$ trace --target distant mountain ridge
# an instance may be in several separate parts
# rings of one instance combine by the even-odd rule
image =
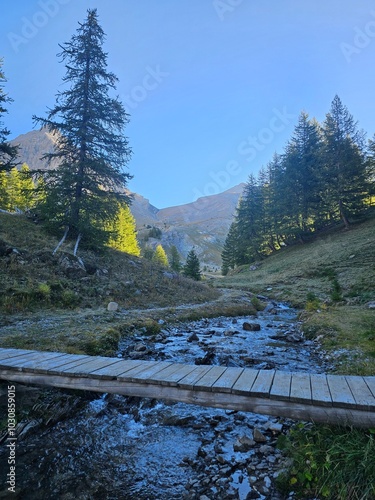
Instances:
[[[200,198],[193,202],[187,204],[160,209],[152,205],[149,200],[136,193],[131,193],[133,198],[131,209],[136,221],[141,244],[154,247],[160,242],[166,250],[171,246],[175,245],[184,261],[189,250],[194,246],[202,264],[214,268],[220,267],[221,263],[220,254],[240,196],[243,190],[244,184],[240,184],[221,193]],[[53,151],[54,137],[45,130],[36,130],[21,135],[10,142],[20,145],[20,162],[27,163],[31,170],[46,168],[45,162],[40,160],[43,154]],[[149,229],[153,226],[159,228],[162,233],[161,239],[148,238]],[[52,163],[52,167],[57,165]]]

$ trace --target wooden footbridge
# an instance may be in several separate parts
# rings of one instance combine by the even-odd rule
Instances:
[[[347,376],[298,373],[270,370],[260,370],[215,366],[201,366],[161,361],[127,360],[116,358],[13,349],[0,349],[0,379],[28,384],[44,385],[57,387],[178,401],[205,406],[246,411],[301,420],[365,427],[375,427],[375,377]]]

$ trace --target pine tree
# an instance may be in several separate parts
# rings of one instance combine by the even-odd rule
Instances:
[[[149,246],[145,246],[142,251],[142,255],[144,259],[151,261],[154,255],[154,250]]]
[[[109,241],[109,246],[126,253],[138,256],[140,255],[140,250],[137,238],[136,225],[135,220],[129,208],[126,204],[119,204],[117,215],[112,224],[112,229],[114,236]]]
[[[168,259],[165,251],[161,244],[158,244],[154,252],[152,259],[152,261],[156,263],[165,267],[168,267],[169,265]]]
[[[181,271],[182,267],[180,256],[177,249],[175,245],[172,245],[170,249],[170,265],[171,269],[178,273]]]
[[[65,229],[65,236],[77,239],[76,249],[81,238],[88,246],[98,247],[108,242],[111,235],[107,224],[117,216],[118,202],[129,202],[128,198],[120,192],[126,185],[130,175],[121,170],[128,162],[131,154],[127,140],[123,135],[123,130],[128,121],[128,117],[119,99],[110,97],[110,92],[114,90],[117,79],[114,74],[107,72],[107,54],[103,52],[102,46],[105,38],[104,32],[98,23],[97,10],[88,10],[87,19],[80,26],[69,42],[64,44],[59,55],[66,68],[66,74],[62,81],[70,87],[58,93],[55,107],[50,110],[46,119],[34,117],[35,121],[56,135],[56,147],[54,152],[43,157],[49,162],[57,158],[60,162],[59,167],[44,173],[45,187],[45,198],[40,208],[50,228],[57,232]]]
[[[375,205],[375,136],[374,134],[373,139],[369,140],[369,150],[366,165],[367,172],[368,188],[368,205],[371,206]]]
[[[194,250],[195,249],[191,249],[188,254],[187,257],[186,262],[183,268],[183,273],[184,275],[193,279],[197,281],[201,280],[202,275],[201,274],[200,267],[200,263],[198,258]]]
[[[292,138],[288,143],[283,158],[284,167],[283,184],[283,195],[287,201],[285,214],[289,221],[288,233],[293,237],[298,237],[302,242],[303,236],[314,229],[320,196],[320,174],[322,163],[322,136],[319,124],[314,120],[309,119],[307,113],[302,112]]]
[[[326,116],[323,128],[325,144],[324,157],[325,162],[324,171],[325,188],[324,193],[324,200],[331,219],[341,219],[347,229],[349,226],[349,217],[362,211],[364,207],[364,200],[367,188],[366,175],[366,167],[363,148],[363,134],[358,131],[356,123],[346,107],[342,103],[337,94],[332,103],[330,111]]]
[[[35,191],[35,184],[33,180],[32,174],[28,165],[25,162],[21,167],[19,173],[21,185],[19,208],[24,211],[26,211],[34,207],[36,202]]]
[[[5,105],[13,101],[3,90],[6,79],[4,74],[2,70],[3,60],[4,59],[0,59],[0,171],[8,171],[17,165],[16,159],[18,155],[18,146],[13,146],[7,141],[7,137],[10,135],[10,131],[5,127],[3,122],[1,118],[3,114],[7,112]]]
[[[262,233],[262,226],[263,206],[262,191],[256,178],[251,174],[247,182],[237,208],[236,221],[237,245],[237,255],[236,264],[241,265],[249,262],[259,257],[259,250],[261,246],[263,238]]]
[[[238,238],[237,225],[234,221],[230,227],[224,245],[223,250],[221,254],[222,262],[222,268],[221,270],[223,275],[226,276],[230,269],[234,269],[236,267],[238,256],[237,257],[238,249]]]
[[[281,155],[274,154],[273,159],[263,168],[259,171],[259,185],[261,186],[262,206],[263,211],[261,216],[262,224],[261,232],[263,241],[259,251],[261,255],[266,255],[279,249],[281,244],[285,238],[284,230],[286,225],[285,214],[288,200],[286,199],[282,189],[284,172],[284,167]]]

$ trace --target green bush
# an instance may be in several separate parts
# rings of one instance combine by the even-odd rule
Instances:
[[[46,283],[40,283],[37,288],[36,294],[37,298],[38,298],[42,300],[49,301],[51,293],[51,287]]]
[[[79,303],[79,298],[77,294],[73,291],[68,289],[69,290],[63,290],[60,297],[61,303],[64,307],[71,308],[72,308],[76,307]]]

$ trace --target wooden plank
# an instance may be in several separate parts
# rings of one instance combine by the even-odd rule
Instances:
[[[167,362],[155,361],[151,362],[147,361],[149,362],[144,362],[144,366],[138,367],[123,374],[118,377],[118,380],[131,381],[143,381],[147,382],[153,375],[166,368],[172,364],[171,362]]]
[[[372,394],[375,398],[375,376],[366,376],[368,377],[364,377],[364,379],[367,385],[372,393]]]
[[[210,370],[201,377],[194,385],[193,390],[204,390],[210,391],[212,390],[212,386],[218,379],[227,369],[226,367],[216,366],[212,366]]]
[[[70,374],[85,374],[86,376],[90,376],[91,372],[101,368],[108,367],[117,362],[116,358],[104,357],[93,357],[91,360],[83,365],[79,365],[73,368],[64,368],[61,370],[62,372],[69,371]]]
[[[40,353],[36,351],[30,351],[28,354],[17,357],[13,357],[5,360],[0,361],[0,366],[7,367],[13,367],[17,369],[21,370],[24,365],[32,361],[38,361],[41,357],[41,353]],[[61,356],[61,353],[57,353],[60,354]]]
[[[370,390],[367,385],[363,377],[357,376],[345,376],[346,380],[350,388],[355,400],[357,405],[357,409],[370,410],[375,410],[375,398]]]
[[[338,407],[356,408],[356,403],[346,380],[344,376],[331,375],[327,375],[327,379],[330,391],[332,398],[332,402],[333,406]]]
[[[249,394],[252,386],[258,374],[259,370],[249,369],[245,369],[239,377],[235,383],[232,388],[232,393],[237,394]]]
[[[244,370],[244,368],[230,367],[221,375],[217,381],[213,384],[212,389],[214,391],[230,393],[232,388]]]
[[[191,373],[196,369],[196,365],[183,365],[181,364],[178,370],[172,373],[166,377],[164,374],[164,378],[161,382],[162,385],[175,386],[177,386],[182,379]]]
[[[70,361],[67,359],[64,363],[60,363],[59,360],[56,360],[56,364],[55,366],[51,366],[48,371],[51,373],[58,373],[67,374],[68,370],[84,364],[90,362],[90,356],[82,355],[76,355],[78,356],[74,360]]]
[[[0,360],[5,360],[14,357],[22,356],[28,354],[33,353],[36,351],[29,350],[25,350],[10,348],[6,349],[0,349]]]
[[[325,375],[317,374],[311,374],[310,377],[312,397],[312,403],[317,405],[328,406],[332,406],[332,399],[328,384],[327,379]]]
[[[292,373],[291,389],[290,394],[290,401],[303,403],[307,404],[311,404],[312,402],[310,375],[306,373]]]
[[[270,392],[272,384],[273,379],[275,374],[275,370],[259,370],[258,374],[251,389],[251,394],[260,396],[265,397],[270,397]]]
[[[19,365],[22,370],[27,370],[31,367],[35,367],[39,369],[41,364],[44,362],[48,362],[48,363],[57,361],[64,357],[64,353],[52,352],[40,352],[37,357],[34,358],[30,360],[30,358],[25,358],[25,361],[21,364],[23,365]]]
[[[101,368],[96,370],[91,373],[92,376],[96,378],[107,379],[114,379],[128,371],[138,366],[143,365],[144,362],[140,360],[128,360],[118,359],[117,362],[112,365]]]
[[[272,386],[270,392],[270,398],[273,399],[288,401],[290,397],[290,391],[292,375],[290,372],[276,371],[273,379]]]
[[[76,360],[76,356],[82,357],[86,357],[88,356],[80,355],[62,354],[56,358],[46,359],[42,361],[35,359],[28,363],[25,367],[28,371],[43,373],[47,373],[53,368],[63,365],[72,361],[72,355]]]
[[[192,366],[186,365],[179,363],[174,363],[169,366],[149,377],[148,380],[150,382],[154,382],[159,383],[163,385],[170,385],[170,379],[175,380],[179,380],[192,371],[194,367]],[[188,366],[189,368],[188,373],[186,370],[182,370]]]
[[[194,370],[180,380],[177,385],[182,388],[191,390],[193,389],[195,384],[211,369],[211,366],[205,365],[199,365],[195,366]]]

